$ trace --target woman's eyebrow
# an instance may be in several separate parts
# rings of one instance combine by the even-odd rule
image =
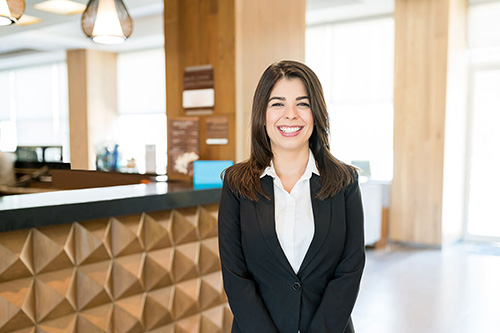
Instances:
[[[287,100],[283,97],[273,96],[275,97],[271,97],[268,102],[274,99],[281,100],[279,101],[283,101]]]
[[[274,96],[269,99],[269,101],[270,101],[274,99],[281,100],[279,101],[284,101],[287,99],[284,97]],[[307,96],[299,96],[301,97],[297,97],[296,100],[297,101],[305,99],[309,99],[309,97]]]

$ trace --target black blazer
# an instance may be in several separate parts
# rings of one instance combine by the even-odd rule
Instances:
[[[357,296],[365,260],[362,202],[357,177],[346,189],[329,199],[321,200],[314,198],[320,187],[320,178],[314,174],[310,180],[311,196],[315,225],[315,231],[312,242],[297,274],[295,274],[280,246],[275,230],[274,213],[274,190],[272,177],[266,176],[261,179],[262,188],[271,200],[259,195],[259,200],[256,202],[234,195],[224,182],[219,209],[219,246],[224,286],[234,318],[232,332],[256,332],[307,333],[312,332],[331,333],[354,332],[350,317]]]

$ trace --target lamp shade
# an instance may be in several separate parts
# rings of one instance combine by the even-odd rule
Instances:
[[[132,20],[122,0],[90,0],[82,16],[82,28],[85,34],[95,42],[102,44],[118,44],[122,43],[131,35],[133,27]]]
[[[0,0],[0,26],[4,26],[12,24],[17,22],[23,14],[25,9],[25,0]]]

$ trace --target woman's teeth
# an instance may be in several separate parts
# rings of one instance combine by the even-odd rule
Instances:
[[[284,132],[285,133],[293,133],[298,131],[302,128],[300,127],[278,127],[280,131]]]

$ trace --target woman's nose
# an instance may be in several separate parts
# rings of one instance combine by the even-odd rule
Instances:
[[[292,119],[292,120],[297,118],[298,114],[298,113],[295,107],[293,106],[286,108],[285,113],[285,115],[284,115],[286,119]]]

